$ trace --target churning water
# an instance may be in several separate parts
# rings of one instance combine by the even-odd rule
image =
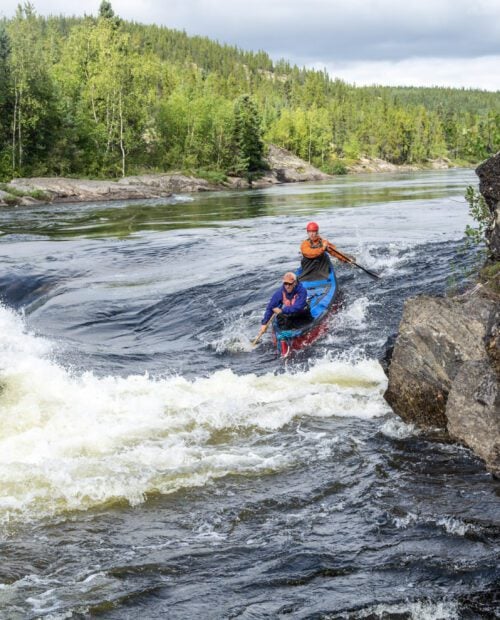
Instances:
[[[383,399],[386,380],[380,362],[387,338],[396,331],[405,298],[419,293],[440,294],[461,284],[475,257],[463,248],[463,232],[468,220],[464,186],[476,182],[472,171],[456,170],[405,175],[376,175],[342,178],[330,183],[280,186],[264,191],[215,193],[151,201],[4,209],[0,214],[0,533],[0,618],[242,618],[494,618],[499,612],[499,487],[467,449],[429,439],[394,416]],[[267,336],[255,350],[249,343],[257,334],[264,307],[284,272],[298,266],[298,248],[307,220],[317,219],[324,234],[361,264],[382,274],[378,281],[351,267],[339,264],[337,272],[343,300],[340,310],[329,318],[328,334],[286,362],[277,359]]]

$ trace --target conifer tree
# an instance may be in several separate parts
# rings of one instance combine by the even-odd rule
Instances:
[[[0,24],[0,180],[7,176],[11,173],[9,142],[9,120],[12,114],[12,88],[9,65],[9,55],[10,51],[8,38],[4,24]]]
[[[265,165],[263,159],[264,149],[262,140],[261,121],[257,106],[249,94],[243,94],[235,101],[234,116],[233,141],[235,153],[235,163],[234,168],[236,173],[244,173],[250,176],[254,173],[263,169]]]
[[[106,0],[102,0],[99,9],[99,17],[109,19],[115,18],[115,14],[113,10],[112,6],[110,2]]]

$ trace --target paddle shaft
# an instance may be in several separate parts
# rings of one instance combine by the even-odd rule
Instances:
[[[267,330],[275,318],[277,314],[273,314],[269,320],[265,325],[264,329],[252,342],[253,345],[256,345]]]
[[[328,249],[332,253],[337,255],[341,259],[359,268],[372,277],[379,279],[381,276],[378,274],[365,268],[339,251],[335,248],[329,244]]]

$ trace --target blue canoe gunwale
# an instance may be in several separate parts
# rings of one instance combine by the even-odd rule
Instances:
[[[280,329],[276,321],[273,322],[273,338],[279,354],[285,357],[289,355],[293,349],[299,349],[315,340],[327,330],[324,320],[338,299],[339,290],[334,268],[329,259],[329,277],[326,279],[310,281],[301,281],[308,293],[308,302],[313,320],[303,326],[290,329]],[[300,280],[301,267],[295,272]]]

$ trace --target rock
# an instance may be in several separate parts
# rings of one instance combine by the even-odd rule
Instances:
[[[453,166],[452,165],[451,161],[447,158],[442,157],[438,157],[438,158],[431,160],[429,160],[429,162],[431,169],[436,170],[441,170],[448,169]]]
[[[225,185],[228,189],[248,189],[250,186],[249,182],[245,179],[240,177],[228,177],[226,182]]]
[[[410,299],[406,302],[398,335],[388,370],[389,382],[385,397],[396,413],[406,421],[428,429],[437,427],[446,432],[448,437],[469,447],[484,460],[488,469],[496,476],[500,477],[500,306],[498,292],[489,284],[478,282],[466,295],[452,299],[421,297]],[[498,262],[500,258],[500,152],[478,167],[476,171],[480,179],[480,191],[484,197],[493,216],[494,222],[487,235],[491,256],[487,263],[489,273],[498,274]]]
[[[10,185],[21,192],[29,193],[36,190],[43,191],[49,198],[51,202],[78,202],[141,199],[167,197],[175,193],[188,193],[226,189],[266,188],[277,183],[325,180],[331,177],[282,148],[270,145],[267,160],[270,170],[263,172],[262,176],[250,183],[246,178],[231,177],[222,185],[212,184],[204,179],[178,174],[156,174],[125,177],[116,181],[108,180],[88,180],[57,177],[20,178],[11,181]],[[3,200],[0,194],[0,205]]]
[[[490,250],[494,260],[500,260],[500,211],[499,207],[500,203],[500,152],[494,156],[485,161],[475,170],[480,180],[479,187],[480,192],[483,196],[493,216],[494,222],[492,229],[487,232]]]
[[[484,343],[495,307],[494,301],[476,297],[465,300],[422,296],[408,299],[405,304],[398,337],[393,352],[388,374],[389,379],[388,388],[384,396],[395,412],[405,421],[429,429],[434,428],[447,429],[446,409],[447,399],[454,379],[464,362],[488,359]]]
[[[209,191],[217,188],[217,186],[210,183],[204,179],[178,174],[158,174],[154,175],[143,175],[123,178],[119,183],[134,187],[146,187],[162,196],[174,193],[190,193],[202,191]]]
[[[0,190],[0,206],[12,206],[13,204],[17,204],[19,203],[19,199],[12,194],[9,193],[2,190]]]
[[[60,201],[69,202],[143,199],[169,196],[173,193],[185,192],[206,191],[216,188],[203,179],[199,179],[182,175],[174,174],[170,175],[143,175],[123,178],[117,181],[71,179],[62,177],[46,178],[15,179],[10,184],[16,189],[26,193],[36,190],[40,190],[49,195],[52,201]]]
[[[18,204],[21,206],[28,206],[39,205],[44,204],[44,202],[38,199],[34,198],[30,196],[20,196]]]
[[[394,333],[389,336],[386,341],[382,348],[384,352],[382,356],[379,360],[379,362],[387,376],[394,351],[394,349],[398,334]]]
[[[382,159],[378,158],[360,157],[357,162],[347,167],[347,170],[351,173],[360,173],[383,172],[397,172],[414,171],[420,169],[416,166],[410,165],[396,165]]]
[[[486,462],[487,468],[495,475],[500,477],[500,391],[497,375],[488,360],[464,362],[456,376],[449,394],[446,410],[447,428],[451,438],[464,444],[469,447]]]
[[[251,186],[254,189],[263,189],[272,185],[280,183],[275,172],[273,171],[264,173],[260,178],[252,181]]]
[[[270,145],[268,150],[267,161],[277,181],[281,183],[292,182],[314,181],[327,180],[333,177],[321,171],[283,148],[278,147],[274,145]]]
[[[485,341],[486,351],[499,382],[500,382],[500,310],[497,304],[496,310],[488,327],[488,333]]]

